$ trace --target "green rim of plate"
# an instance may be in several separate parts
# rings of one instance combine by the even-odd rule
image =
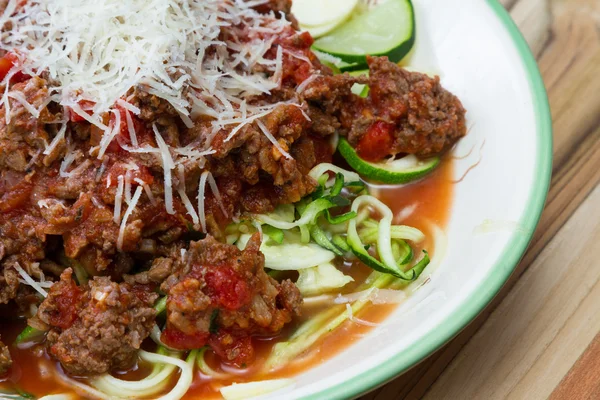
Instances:
[[[401,353],[392,355],[382,364],[355,377],[334,386],[301,398],[302,400],[339,399],[348,399],[356,397],[386,383],[411,368],[448,342],[473,320],[492,300],[511,275],[527,248],[541,216],[550,184],[552,169],[552,120],[546,90],[535,59],[521,33],[505,8],[496,0],[487,0],[488,4],[503,24],[512,39],[526,70],[533,99],[537,130],[537,150],[535,172],[536,182],[529,196],[526,209],[519,223],[529,234],[513,235],[506,247],[504,255],[495,265],[476,291],[450,316],[412,346]]]

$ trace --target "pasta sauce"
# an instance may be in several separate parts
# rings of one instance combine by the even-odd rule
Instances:
[[[220,365],[218,358],[210,351],[205,355],[206,362],[215,370],[221,373],[231,373],[227,379],[210,379],[196,372],[192,386],[184,399],[206,398],[220,398],[219,388],[235,382],[241,382],[290,377],[326,361],[353,344],[374,328],[368,325],[347,321],[339,328],[314,345],[300,358],[284,368],[273,373],[265,373],[260,370],[260,366],[270,353],[274,344],[285,339],[300,325],[331,305],[331,301],[303,306],[302,317],[288,326],[278,336],[266,337],[256,341],[256,358],[254,367],[240,370],[233,370],[229,367]],[[453,160],[447,156],[438,169],[424,179],[415,183],[403,186],[378,187],[378,197],[390,206],[396,216],[403,218],[394,222],[414,226],[424,231],[428,238],[431,224],[444,228],[447,223],[452,205],[452,184]],[[38,350],[10,348],[14,363],[9,375],[3,378],[0,387],[15,385],[27,392],[39,396],[51,393],[60,393],[69,392],[73,389],[63,384],[51,371],[61,365],[51,359],[40,345]],[[370,305],[357,315],[360,319],[375,324],[383,323],[388,315],[396,309],[397,305],[393,304]],[[0,335],[6,343],[12,343],[18,334],[26,325],[24,320],[6,321],[0,325]],[[358,282],[363,282],[372,270],[356,262],[352,267],[344,271],[354,277],[355,282],[344,289],[345,293],[354,292]],[[149,373],[151,367],[140,362],[133,369],[112,374],[122,379],[133,380],[141,379]],[[426,242],[422,245],[435,254],[433,243]],[[145,344],[151,349],[155,346],[153,342],[149,341]],[[411,213],[402,217],[406,210],[412,210]],[[3,313],[11,313],[4,309]]]

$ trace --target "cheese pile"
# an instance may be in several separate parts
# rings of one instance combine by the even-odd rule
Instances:
[[[269,94],[281,85],[283,56],[288,51],[275,43],[282,33],[290,32],[291,25],[284,15],[262,14],[253,9],[269,0],[29,0],[10,0],[0,18],[0,48],[16,55],[20,59],[3,80],[4,92],[0,101],[6,111],[7,124],[11,117],[9,99],[20,102],[35,117],[42,109],[36,110],[19,92],[10,92],[8,83],[14,74],[41,75],[48,81],[51,95],[49,99],[65,107],[65,115],[58,133],[43,151],[48,155],[66,138],[69,113],[74,113],[104,131],[99,145],[91,149],[90,154],[102,159],[109,145],[120,132],[122,115],[117,106],[124,110],[132,146],[121,145],[125,150],[135,153],[152,153],[161,159],[164,171],[165,205],[166,211],[174,215],[173,194],[179,195],[194,223],[200,223],[205,231],[204,204],[204,188],[207,182],[218,199],[218,190],[210,173],[204,173],[199,187],[197,212],[186,193],[183,162],[193,162],[202,167],[205,156],[214,152],[209,145],[217,132],[224,129],[229,132],[228,141],[246,125],[254,122],[284,157],[290,157],[260,120],[279,105],[270,101],[257,102],[255,97]],[[154,134],[158,147],[139,146],[131,114],[139,114],[140,110],[129,102],[133,89],[137,87],[170,103],[189,128],[194,118],[205,116],[211,119],[212,129],[203,140],[203,147],[174,148],[166,144],[154,125]],[[126,223],[142,193],[142,186],[153,204],[152,194],[145,182],[136,182],[139,186],[132,195],[130,173],[119,177],[115,202],[115,222],[120,224],[119,249]],[[69,146],[60,168],[60,176],[69,177],[82,169],[81,165],[68,172],[76,156]],[[121,207],[123,199],[129,207]]]
[[[279,34],[291,25],[282,15],[261,14],[252,8],[268,1],[216,0],[36,0],[24,3],[19,0],[10,0],[0,19],[0,26],[12,26],[1,33],[0,48],[18,53],[22,65],[11,70],[6,80],[19,71],[33,76],[46,72],[55,84],[51,89],[55,95],[52,99],[103,130],[106,134],[98,153],[100,158],[117,132],[102,122],[102,115],[113,110],[118,100],[132,112],[140,111],[124,104],[126,95],[134,86],[143,85],[147,92],[167,100],[178,112],[187,125],[191,127],[191,119],[201,114],[214,118],[213,134],[223,128],[237,127],[232,136],[244,125],[267,114],[274,105],[248,105],[248,98],[267,93],[280,85],[283,50],[279,46],[275,57],[265,57]],[[91,110],[83,110],[81,106],[83,99],[93,103]],[[2,100],[8,107],[8,96],[6,92]],[[228,35],[220,35],[224,29]]]

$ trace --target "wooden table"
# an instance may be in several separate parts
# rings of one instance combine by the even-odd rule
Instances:
[[[600,399],[600,0],[502,0],[523,32],[538,60],[548,91],[554,124],[554,162],[552,183],[546,207],[539,226],[527,253],[502,291],[480,316],[452,341],[420,364],[390,383],[365,396],[361,400],[418,399],[437,400],[454,399]]]

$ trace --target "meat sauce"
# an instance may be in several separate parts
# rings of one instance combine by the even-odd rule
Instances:
[[[254,342],[255,360],[254,367],[238,370],[231,374],[231,380],[205,380],[196,372],[194,382],[184,399],[207,398],[220,398],[219,388],[231,383],[294,376],[329,359],[359,340],[373,328],[348,321],[328,335],[299,360],[272,374],[264,375],[257,370],[269,354],[273,345],[291,335],[299,325],[327,307],[327,303],[317,306],[304,305],[302,317],[287,326],[278,336],[259,339]],[[411,214],[404,217],[401,223],[413,226],[425,232],[427,239],[422,247],[434,252],[433,243],[430,242],[430,223],[443,227],[447,224],[452,202],[452,180],[453,164],[451,158],[446,157],[439,168],[426,178],[414,184],[398,187],[372,187],[380,199],[390,206],[396,216],[400,216],[402,210],[409,208],[414,210]],[[42,348],[36,349],[19,349],[9,346],[14,363],[8,375],[0,380],[0,389],[5,385],[14,385],[27,392],[40,396],[51,393],[63,393],[73,391],[54,377],[52,370],[62,371],[59,363],[49,358]],[[395,305],[371,305],[360,313],[360,319],[379,324],[395,309]],[[1,339],[8,344],[13,343],[17,335],[25,326],[25,320],[3,320],[0,330]],[[355,279],[354,283],[347,285],[343,292],[353,292],[359,284],[367,277],[371,270],[363,265],[356,264],[343,271]],[[121,379],[130,380],[141,379],[149,373],[150,368],[140,363],[130,370],[113,374]],[[218,358],[213,352],[207,350],[205,358],[208,364],[217,371],[232,372],[232,368],[225,365],[219,365]],[[155,345],[149,340],[143,346],[152,351]]]

